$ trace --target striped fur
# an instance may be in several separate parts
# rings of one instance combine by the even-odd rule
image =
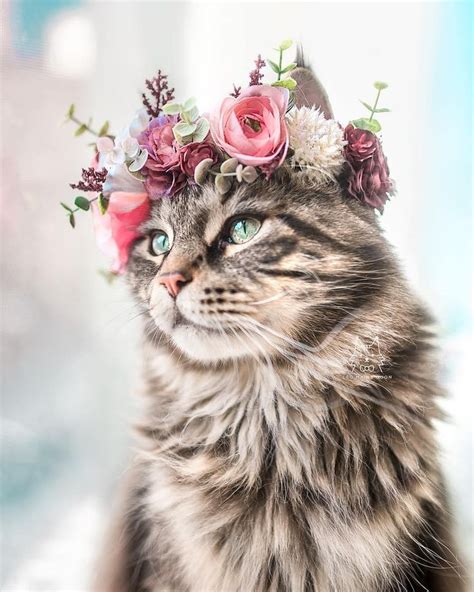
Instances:
[[[374,213],[344,196],[339,181],[318,183],[281,169],[271,180],[239,188],[222,198],[210,185],[156,203],[144,228],[145,238],[135,243],[129,267],[129,281],[145,320],[144,359],[145,409],[140,427],[141,445],[111,543],[102,564],[99,592],[324,592],[461,591],[463,587],[451,541],[447,507],[433,429],[439,393],[429,317],[405,283],[394,254],[384,238]],[[242,213],[262,219],[261,231],[245,245],[231,245],[221,242],[229,219]],[[190,279],[174,301],[156,279],[161,272],[183,270]],[[171,236],[172,250],[159,258],[150,254],[148,233],[162,228]]]

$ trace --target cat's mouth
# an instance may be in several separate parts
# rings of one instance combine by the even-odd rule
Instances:
[[[173,325],[172,329],[190,328],[208,333],[215,333],[219,331],[216,328],[210,327],[192,320],[190,319],[181,312],[177,306],[175,308],[175,313]]]

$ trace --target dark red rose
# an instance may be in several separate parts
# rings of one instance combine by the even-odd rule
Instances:
[[[356,128],[352,124],[348,124],[344,131],[344,138],[347,142],[345,149],[346,159],[352,162],[361,162],[371,157],[377,149],[378,139],[372,132]]]
[[[381,213],[389,196],[394,190],[394,184],[390,177],[388,165],[379,140],[374,134],[370,134],[374,137],[372,144],[374,148],[372,155],[362,160],[353,157],[352,152],[348,151],[346,145],[346,158],[350,168],[350,173],[348,181],[348,192],[351,196],[368,205],[378,209]]]
[[[179,162],[182,172],[192,179],[194,179],[194,171],[197,165],[203,160],[209,158],[213,160],[213,164],[218,163],[218,153],[215,146],[213,144],[203,141],[205,142],[195,142],[187,144],[181,148],[179,156]]]
[[[183,189],[187,182],[187,178],[178,167],[178,169],[166,171],[149,171],[145,181],[145,188],[151,200],[154,200],[163,197],[171,197],[182,189]]]

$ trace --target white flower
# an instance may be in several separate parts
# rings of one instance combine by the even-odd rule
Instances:
[[[103,193],[107,195],[113,192],[120,191],[134,193],[144,193],[144,187],[143,182],[138,179],[130,173],[126,165],[122,163],[122,164],[113,165],[109,170],[105,181],[103,185]]]
[[[136,113],[135,117],[130,126],[123,128],[115,138],[115,140],[107,136],[98,138],[97,143],[97,147],[99,154],[99,165],[109,170],[116,165],[127,163],[131,171],[136,172],[140,170],[145,164],[148,157],[147,151],[141,149],[136,138],[148,125],[149,121],[149,117],[145,110],[141,109]]]
[[[306,173],[312,176],[333,176],[339,173],[345,160],[343,150],[345,143],[343,136],[343,131],[335,120],[325,118],[323,113],[318,109],[304,107],[294,108],[287,117],[287,123],[289,135],[289,144],[294,153],[290,159],[291,166],[303,168]]]

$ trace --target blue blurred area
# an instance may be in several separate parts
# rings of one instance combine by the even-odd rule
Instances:
[[[62,10],[74,8],[82,4],[82,0],[17,0],[11,3],[12,19],[12,36],[16,52],[19,57],[29,55],[35,55],[41,53],[45,30],[52,18]]]
[[[457,2],[441,4],[438,8],[437,40],[433,62],[432,100],[426,109],[431,122],[432,136],[420,141],[420,149],[427,152],[426,164],[427,168],[423,173],[427,186],[422,197],[424,217],[420,242],[423,262],[422,277],[431,292],[437,295],[431,300],[437,303],[437,314],[445,334],[452,334],[467,330],[471,323],[472,217],[472,152],[473,60],[473,3]]]

